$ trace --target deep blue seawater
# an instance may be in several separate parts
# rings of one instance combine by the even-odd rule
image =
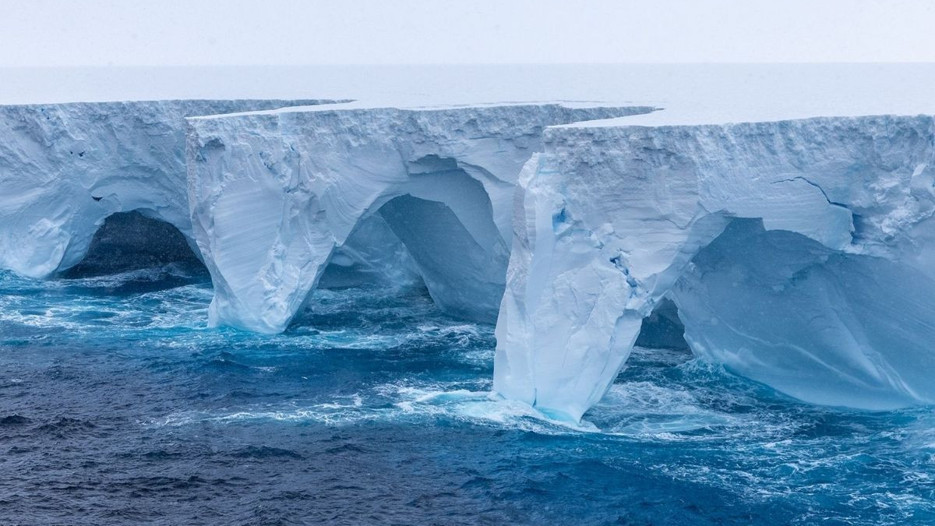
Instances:
[[[206,309],[211,297],[210,282],[205,274],[173,266],[102,277],[38,282],[0,273],[0,524],[889,524],[935,524],[935,412],[931,407],[879,414],[804,405],[679,352],[638,348],[606,399],[576,428],[549,422],[524,406],[490,397],[494,345],[493,328],[443,317],[423,291],[398,292],[367,288],[317,291],[311,309],[284,335],[266,336],[206,328]]]

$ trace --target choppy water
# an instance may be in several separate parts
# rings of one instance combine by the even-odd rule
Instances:
[[[269,337],[204,327],[211,288],[206,276],[171,266],[99,278],[35,282],[0,273],[0,524],[716,524],[935,524],[935,412],[931,408],[883,413],[847,411],[803,405],[678,352],[638,348],[609,395],[577,428],[551,423],[525,407],[490,396],[494,342],[493,328],[442,317],[422,291],[402,294],[369,289],[317,291],[313,309],[285,334]]]

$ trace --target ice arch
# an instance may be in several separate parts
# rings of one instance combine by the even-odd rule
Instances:
[[[565,127],[548,130],[544,152],[528,161],[521,176],[507,284],[498,320],[494,389],[505,396],[527,402],[554,416],[575,421],[603,396],[628,357],[643,320],[666,294],[675,299],[691,350],[804,400],[863,408],[893,407],[915,403],[935,403],[935,384],[924,374],[935,370],[935,346],[930,345],[935,307],[930,299],[935,272],[935,128],[932,117],[824,118],[738,125]],[[734,223],[744,217],[754,223]]]
[[[291,109],[189,119],[189,193],[195,237],[213,279],[215,296],[209,309],[209,323],[269,333],[282,332],[308,299],[337,248],[344,246],[357,225],[377,212],[407,246],[435,302],[456,315],[493,320],[504,287],[516,177],[526,160],[541,147],[542,131],[549,125],[644,112],[647,108],[573,108],[556,104],[408,110],[395,108]]]
[[[79,103],[12,106],[0,106],[0,223],[0,267],[28,277],[44,278],[72,267],[84,258],[94,234],[107,218],[115,213],[144,209],[152,217],[171,224],[191,240],[192,235],[186,189],[186,116],[280,107],[292,104],[313,104],[319,101],[188,100],[182,101]]]
[[[215,282],[215,297],[209,312],[211,323],[225,323],[263,332],[282,331],[307,300],[338,250],[343,250],[360,223],[377,214],[406,249],[433,299],[445,310],[468,318],[494,321],[503,287],[509,252],[494,220],[492,203],[482,184],[452,162],[443,162],[444,167],[425,170],[425,159],[408,164],[385,164],[392,177],[363,199],[354,199],[354,212],[346,223],[332,223],[323,211],[302,218],[299,211],[294,212],[295,223],[284,225],[280,213],[290,205],[282,202],[256,201],[256,207],[237,211],[257,222],[238,224],[241,216],[214,215],[215,234],[205,252],[211,255],[207,262]],[[392,238],[372,237],[355,236],[354,241],[360,248],[391,243]],[[354,183],[373,176],[345,168],[340,173]],[[217,205],[219,211],[240,197],[228,193]],[[342,204],[351,202],[344,196],[335,196]],[[431,164],[439,159],[429,158]]]

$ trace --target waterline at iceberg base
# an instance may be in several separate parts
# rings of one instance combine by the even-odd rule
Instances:
[[[0,147],[0,392],[6,400],[0,424],[9,469],[4,501],[24,523],[66,520],[79,505],[90,523],[150,520],[159,522],[274,521],[491,523],[786,523],[833,519],[848,524],[925,523],[935,520],[935,437],[932,433],[934,297],[935,125],[927,116],[824,117],[744,123],[674,123],[664,109],[647,104],[524,103],[418,108],[307,100],[96,104],[3,107],[0,125],[8,139]]]

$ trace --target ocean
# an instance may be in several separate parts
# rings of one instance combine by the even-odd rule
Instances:
[[[207,327],[207,308],[212,296],[210,277],[199,265],[176,263],[106,275],[35,281],[0,272],[0,525],[65,524],[442,524],[823,524],[828,525],[935,524],[935,409],[921,408],[890,412],[867,412],[806,405],[691,356],[689,351],[637,348],[607,396],[575,426],[550,421],[529,408],[490,393],[495,342],[492,326],[465,322],[442,315],[424,289],[391,290],[374,286],[316,291],[308,308],[284,334],[271,336]]]

